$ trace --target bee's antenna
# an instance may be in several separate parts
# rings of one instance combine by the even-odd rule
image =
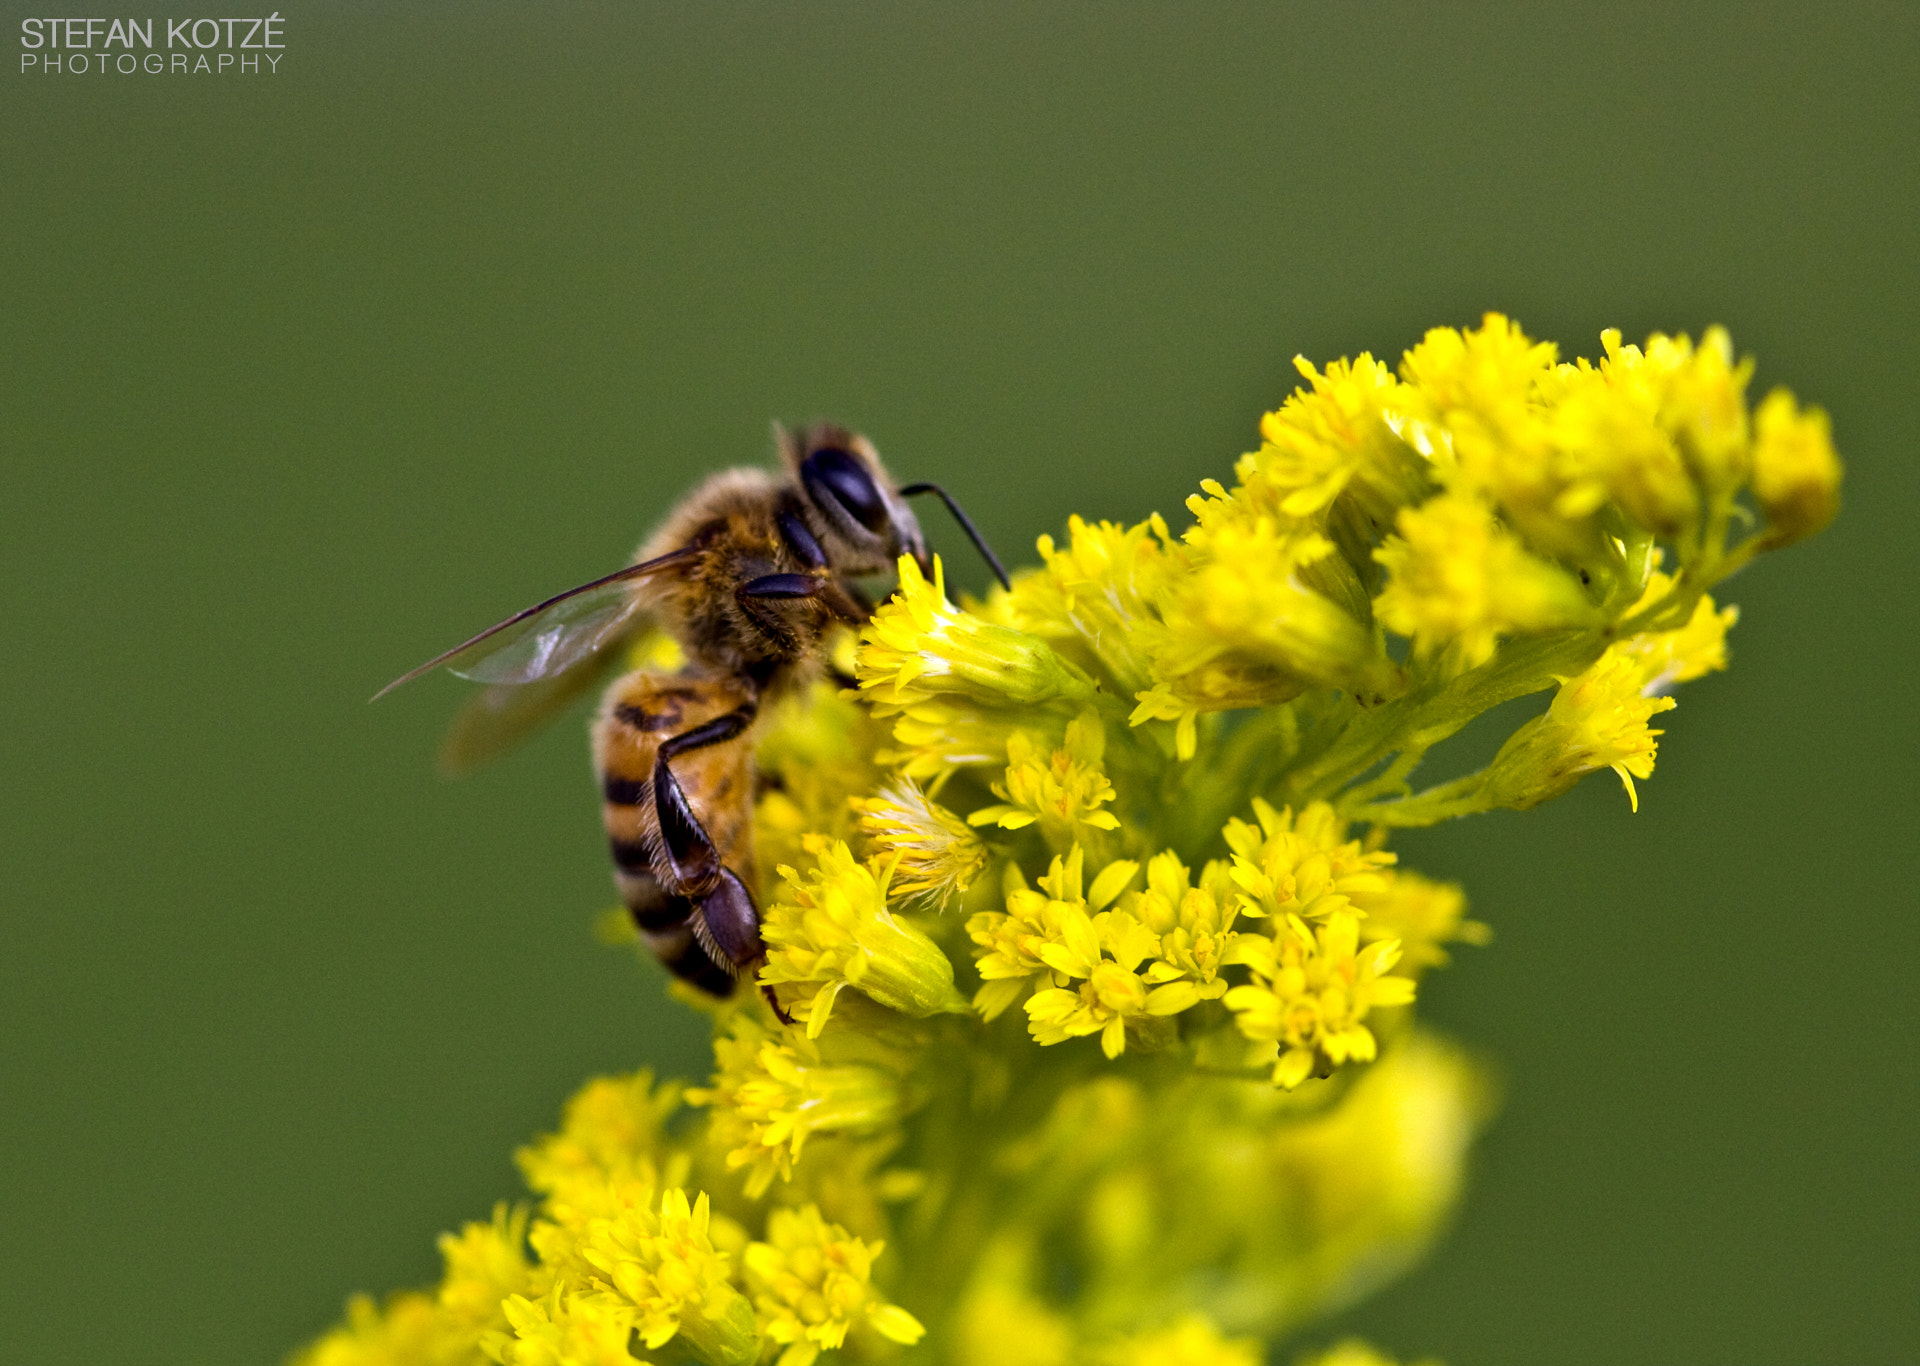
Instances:
[[[939,497],[987,563],[1003,588],[1011,590],[1010,579],[1004,567],[968,516],[946,492],[935,484],[924,482],[902,487],[898,491],[901,496],[909,498],[930,492]]]

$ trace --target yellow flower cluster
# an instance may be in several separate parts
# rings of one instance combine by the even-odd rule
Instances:
[[[1383,1353],[1365,1341],[1357,1338],[1347,1338],[1322,1351],[1305,1356],[1299,1360],[1299,1366],[1400,1366],[1396,1359]],[[1425,1359],[1411,1366],[1441,1366],[1434,1359]]]
[[[1100,766],[1105,738],[1096,713],[1087,712],[1067,725],[1062,747],[1048,755],[1040,753],[1030,733],[1015,730],[1008,738],[1008,764],[1004,781],[993,785],[993,791],[1003,802],[978,809],[967,817],[969,826],[994,824],[1014,831],[1039,821],[1047,824],[1050,843],[1070,841],[1084,827],[1109,831],[1119,827],[1118,817],[1099,808],[1112,800],[1115,790]]]
[[[1414,969],[1445,962],[1441,941],[1480,937],[1479,927],[1466,928],[1459,891],[1396,874],[1391,855],[1345,838],[1345,825],[1324,802],[1312,805],[1298,817],[1255,799],[1258,826],[1235,818],[1222,833],[1234,858],[1209,862],[1196,885],[1175,851],[1162,851],[1147,861],[1146,887],[1127,893],[1141,866],[1130,859],[1110,862],[1083,895],[1083,849],[1055,858],[1037,890],[1026,887],[1012,866],[1005,912],[978,912],[967,924],[982,985],[973,1002],[984,1018],[993,1019],[1024,997],[1032,1036],[1043,1045],[1097,1033],[1109,1059],[1124,1053],[1129,1036],[1158,1049],[1171,1041],[1167,1021],[1206,1002],[1223,999],[1245,1037],[1272,1045],[1274,1081],[1290,1089],[1347,1061],[1371,1061],[1378,1043],[1363,1021],[1372,1008],[1409,1004],[1415,982],[1389,973],[1402,957],[1402,940],[1377,926],[1402,928],[1417,947]],[[1246,967],[1250,981],[1231,989],[1224,969]]]
[[[783,866],[779,872],[787,884],[784,894],[768,908],[760,930],[769,950],[760,981],[771,988],[794,983],[801,989],[789,1007],[804,1016],[809,1038],[821,1034],[840,990],[852,986],[880,1004],[916,1017],[966,1008],[954,988],[951,962],[923,931],[889,911],[887,899],[890,870],[878,872],[855,859],[846,843],[811,834],[804,843],[817,864],[811,876]]]
[[[770,1342],[785,1345],[777,1366],[810,1366],[821,1350],[841,1348],[851,1327],[863,1321],[892,1343],[913,1344],[925,1333],[921,1324],[904,1310],[877,1297],[871,1284],[871,1266],[883,1248],[852,1237],[824,1220],[815,1206],[776,1210],[769,1216],[767,1241],[750,1244],[745,1254],[745,1269]]]
[[[902,556],[900,588],[862,632],[858,671],[861,692],[879,718],[891,718],[900,750],[886,757],[904,761],[904,772],[913,778],[944,777],[956,767],[994,761],[1006,753],[1006,741],[1016,728],[1064,729],[1065,722],[1093,695],[1094,682],[1048,647],[1045,641],[958,609],[946,599],[942,566],[936,560],[934,580],[928,581],[909,557]]]
[[[1572,573],[1527,550],[1519,537],[1501,525],[1489,504],[1468,493],[1449,492],[1402,512],[1397,521],[1398,534],[1375,554],[1389,578],[1375,605],[1382,625],[1412,640],[1415,652],[1429,658],[1452,648],[1451,668],[1460,672],[1486,663],[1502,636],[1539,632],[1593,621],[1597,614]]]
[[[537,1201],[445,1237],[439,1288],[349,1304],[345,1322],[307,1349],[301,1366],[600,1366],[648,1359],[733,1366],[911,1359],[979,1366],[1253,1366],[1270,1342],[1397,1273],[1424,1249],[1452,1206],[1490,1091],[1475,1063],[1413,1022],[1418,981],[1458,944],[1488,942],[1459,888],[1399,868],[1387,832],[1497,807],[1530,808],[1603,768],[1619,775],[1636,810],[1674,687],[1725,667],[1734,612],[1709,594],[1734,569],[1818,530],[1835,513],[1840,472],[1824,415],[1776,392],[1749,413],[1744,363],[1721,330],[1631,346],[1607,332],[1599,361],[1573,361],[1494,314],[1475,329],[1435,329],[1393,366],[1368,356],[1299,369],[1304,385],[1260,422],[1260,445],[1189,501],[1192,526],[1071,522],[1007,588],[962,605],[906,558],[897,591],[835,659],[858,690],[822,685],[769,703],[758,724],[755,823],[764,962],[715,1016],[714,1074],[690,1091],[643,1075],[591,1082],[519,1161]],[[1416,788],[1415,773],[1475,716],[1527,695],[1542,700],[1483,766]],[[1351,1340],[1312,1358],[1312,1366],[1391,1366],[1390,1358]]]
[[[757,1199],[777,1177],[788,1178],[808,1139],[818,1133],[862,1135],[883,1132],[901,1116],[901,1082],[896,1070],[869,1060],[829,1062],[811,1038],[773,1038],[750,1018],[738,1018],[730,1035],[715,1038],[716,1073],[712,1087],[688,1092],[690,1103],[712,1107],[711,1137],[731,1169],[748,1168],[747,1193]]]
[[[1164,993],[1152,988],[1138,970],[1155,945],[1152,936],[1129,914],[1103,909],[1137,871],[1137,864],[1121,861],[1107,866],[1086,896],[1082,890],[1082,856],[1078,845],[1064,860],[1056,857],[1038,891],[1016,886],[1007,897],[1007,913],[984,912],[970,920],[968,931],[981,950],[976,965],[985,984],[975,1002],[984,1017],[992,1018],[1030,989],[1026,1007],[1034,1038],[1045,1045],[1097,1033],[1107,1058],[1124,1052],[1128,1025],[1140,1026],[1153,1016],[1171,1013]]]
[[[305,1350],[299,1366],[390,1366],[495,1362],[505,1366],[619,1366],[647,1360],[641,1352],[726,1366],[743,1366],[774,1357],[790,1366],[803,1366],[856,1331],[907,1344],[924,1333],[917,1319],[888,1301],[873,1284],[873,1263],[883,1249],[825,1218],[817,1205],[775,1206],[764,1213],[765,1238],[754,1240],[738,1220],[716,1213],[711,1198],[679,1184],[699,1153],[668,1138],[662,1125],[677,1107],[678,1088],[655,1089],[645,1073],[591,1082],[568,1106],[564,1128],[520,1154],[531,1183],[546,1194],[537,1213],[501,1207],[490,1224],[472,1224],[440,1241],[447,1271],[438,1293],[404,1292],[381,1309],[362,1296],[350,1303],[347,1322]]]

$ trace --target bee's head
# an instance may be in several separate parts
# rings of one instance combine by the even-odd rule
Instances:
[[[855,577],[889,571],[900,554],[907,553],[930,572],[930,559],[923,533],[871,443],[861,435],[830,424],[817,423],[798,435],[775,428],[783,458],[798,482],[829,561],[839,573]]]

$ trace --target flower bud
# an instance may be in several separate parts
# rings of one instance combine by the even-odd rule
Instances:
[[[1768,395],[1756,412],[1756,442],[1753,458],[1753,490],[1769,522],[1769,543],[1776,547],[1788,544],[1822,529],[1836,514],[1842,467],[1831,443],[1829,418],[1819,409],[1800,410],[1790,393],[1777,389]]]

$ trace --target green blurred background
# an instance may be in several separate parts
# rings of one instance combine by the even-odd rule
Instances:
[[[1744,574],[1733,672],[1687,688],[1635,817],[1608,776],[1553,806],[1403,838],[1411,863],[1464,882],[1498,939],[1431,982],[1427,1017],[1500,1060],[1507,1093],[1459,1222],[1429,1264],[1332,1326],[1454,1364],[1920,1360],[1920,1193],[1915,1052],[1916,252],[1920,247],[1920,24],[1912,7],[849,6],[653,4],[293,8],[276,76],[0,75],[0,378],[5,626],[0,894],[0,1360],[267,1363],[334,1320],[344,1294],[433,1278],[434,1235],[519,1190],[509,1155],[593,1071],[703,1068],[700,1031],[661,998],[657,972],[589,936],[611,890],[577,721],[464,783],[439,781],[430,754],[461,689],[439,677],[368,708],[387,678],[511,609],[611,568],[699,473],[764,457],[769,419],[833,415],[869,431],[902,477],[944,480],[1012,560],[1072,511],[1131,520],[1228,471],[1293,382],[1290,357],[1399,352],[1427,327],[1504,309],[1572,354],[1594,354],[1598,332],[1729,326],[1759,375],[1833,411],[1849,503],[1834,531]],[[985,577],[946,525],[933,526],[963,582]]]

